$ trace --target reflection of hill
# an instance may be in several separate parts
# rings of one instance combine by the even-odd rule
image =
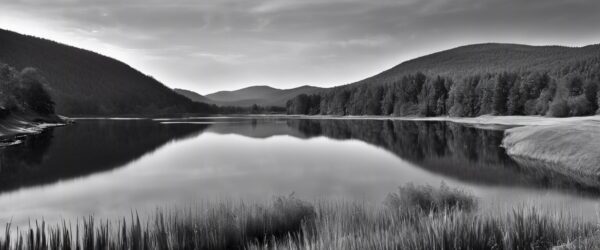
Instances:
[[[582,189],[581,184],[575,183],[570,179],[555,173],[542,172],[520,166],[510,158],[500,146],[503,136],[503,131],[484,130],[446,122],[427,122],[405,121],[375,120],[322,120],[306,119],[304,120],[288,120],[288,126],[296,128],[308,137],[315,136],[324,136],[336,139],[357,139],[386,149],[402,158],[430,171],[463,181],[485,185],[507,185],[572,188]]]
[[[258,119],[239,119],[234,120],[230,120],[227,122],[221,123],[217,123],[211,126],[207,131],[219,134],[235,134],[253,138],[259,138],[263,139],[279,135],[288,135],[301,138],[307,137],[302,132],[293,127],[288,126],[287,122],[280,120]]]
[[[0,192],[30,186],[42,185],[62,180],[84,176],[120,167],[146,154],[155,150],[168,142],[193,136],[203,131],[208,125],[189,124],[165,125],[151,121],[82,121],[62,128],[50,129],[38,135],[29,137],[23,144],[0,149]]]

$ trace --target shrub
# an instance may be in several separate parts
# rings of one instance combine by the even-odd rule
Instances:
[[[415,210],[425,212],[438,212],[446,210],[458,209],[459,210],[470,211],[476,209],[476,199],[471,195],[457,188],[450,188],[444,183],[441,184],[439,188],[436,189],[429,185],[423,186],[416,186],[411,183],[400,187],[398,192],[389,194],[385,202],[388,207],[394,210]]]

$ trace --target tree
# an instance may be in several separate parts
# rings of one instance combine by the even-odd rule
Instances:
[[[565,117],[569,115],[569,110],[567,102],[562,98],[556,98],[551,104],[548,112],[549,116],[556,117]]]
[[[346,90],[340,92],[335,94],[331,106],[332,104],[332,112],[335,114],[347,115],[346,107],[346,104],[349,98],[350,94],[350,92]]]
[[[497,80],[496,85],[494,89],[494,93],[493,112],[496,115],[502,115],[506,114],[507,108],[507,102],[508,96],[510,89],[516,78],[516,75],[505,72],[497,76]]]
[[[480,96],[478,104],[480,108],[479,111],[479,115],[489,114],[493,114],[493,105],[494,95],[495,79],[490,76],[491,75],[486,75],[481,78],[480,82],[477,87],[476,91]]]
[[[521,91],[521,82],[519,81],[515,81],[511,87],[507,98],[507,103],[506,114],[509,115],[522,115],[523,113],[522,111],[525,97],[520,93]]]
[[[250,112],[253,114],[260,113],[260,109],[258,105],[257,104],[253,104],[251,107]]]
[[[365,104],[364,113],[362,114],[367,115],[380,115],[381,113],[381,106],[383,95],[383,88],[381,87],[371,87],[366,89],[367,94],[366,96],[366,100],[362,100]]]
[[[287,112],[290,114],[308,114],[309,112],[309,99],[308,95],[304,94],[302,94],[297,96],[291,100],[288,101],[286,105],[287,107]]]
[[[444,103],[447,96],[447,91],[445,87],[445,79],[439,76],[433,79],[429,78],[423,86],[419,97],[420,109],[420,114],[424,116],[435,116],[442,115],[445,110],[445,106],[437,107],[440,102]]]
[[[47,91],[45,85],[45,80],[38,72],[38,71],[32,68],[26,68],[20,73],[21,81],[20,87],[20,92],[19,96],[22,98],[23,104],[27,106],[32,110],[40,114],[46,115],[54,113],[54,103],[50,95]]]
[[[578,96],[569,98],[567,103],[569,110],[568,116],[578,116],[589,115],[594,113],[595,109],[592,109],[592,106],[588,99],[584,95],[580,95]]]
[[[383,91],[384,92],[383,97],[381,103],[381,114],[384,115],[390,115],[394,112],[393,111],[395,100],[394,89],[396,85],[394,84],[389,84],[384,86]]]
[[[576,75],[574,76],[570,76],[565,79],[565,87],[568,92],[568,96],[578,96],[584,93],[583,82],[580,76]]]
[[[589,103],[591,107],[590,108],[595,111],[598,107],[598,94],[597,96],[598,90],[598,82],[591,80],[586,80],[584,83],[584,94]]]

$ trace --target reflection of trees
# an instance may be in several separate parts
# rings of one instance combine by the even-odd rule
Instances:
[[[165,125],[151,121],[81,121],[81,122],[60,128],[50,129],[38,135],[28,137],[22,144],[0,149],[0,191],[5,191],[17,188],[51,183],[60,180],[83,176],[120,167],[152,151],[173,140],[185,138],[201,132],[207,127],[206,125],[190,124]]]
[[[296,119],[288,121],[288,125],[297,129],[309,137],[316,136],[324,136],[335,139],[357,139],[381,147],[414,164],[430,171],[464,181],[488,185],[512,185],[573,188],[582,189],[581,184],[575,183],[570,179],[555,173],[542,172],[529,167],[522,167],[510,158],[500,146],[503,138],[503,131],[485,130],[447,122],[428,122],[406,121],[376,120],[338,120]]]
[[[506,165],[515,165],[500,146],[503,136],[503,131],[483,130],[451,123],[441,122],[431,122],[364,120],[290,120],[288,124],[300,130],[308,136],[325,136],[336,139],[358,139],[385,148],[406,159],[418,162],[435,157],[454,157],[468,160],[472,162],[501,164]]]

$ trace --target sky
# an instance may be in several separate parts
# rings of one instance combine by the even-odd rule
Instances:
[[[0,0],[0,28],[48,39],[97,52],[120,60],[174,88],[183,88],[206,94],[221,90],[232,90],[253,85],[268,85],[279,88],[291,88],[303,85],[327,87],[351,83],[376,74],[407,60],[431,53],[467,44],[493,42],[546,45],[582,46],[600,43],[600,1],[594,0],[263,0]]]

